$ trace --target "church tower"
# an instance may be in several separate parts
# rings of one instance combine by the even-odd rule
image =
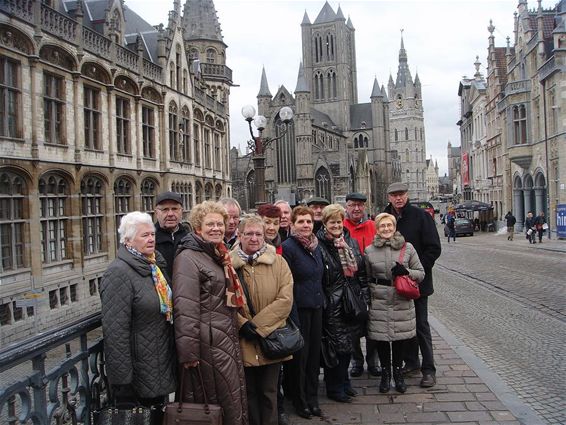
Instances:
[[[390,133],[391,149],[397,151],[400,160],[401,170],[401,180],[409,185],[409,194],[411,199],[418,200],[427,200],[426,173],[426,149],[421,84],[417,73],[414,82],[408,65],[408,58],[403,39],[401,36],[401,43],[397,76],[394,83],[391,75],[388,83],[389,97],[391,102],[390,115]]]

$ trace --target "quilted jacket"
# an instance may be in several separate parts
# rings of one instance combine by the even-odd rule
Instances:
[[[391,269],[399,258],[400,250],[405,240],[397,231],[389,241],[376,237],[372,245],[366,248],[365,253],[366,268],[371,296],[371,304],[368,325],[368,338],[377,341],[391,341],[408,339],[416,336],[416,323],[414,302],[398,295],[394,286],[387,286],[374,283],[376,279],[393,280]],[[424,269],[413,246],[407,242],[403,263],[409,272],[409,276],[418,282],[423,281],[425,274]]]
[[[247,413],[247,401],[244,371],[239,342],[237,310],[226,305],[226,284],[224,270],[205,250],[212,250],[213,246],[192,233],[182,240],[173,264],[173,291],[175,336],[179,363],[199,361],[207,397],[209,402],[220,405],[223,409],[223,425],[244,425],[248,424]],[[201,386],[195,386],[196,379],[187,377],[192,372],[189,368],[185,373],[183,401],[200,403],[204,402]]]
[[[278,328],[283,326],[290,313],[293,301],[293,284],[292,275],[286,262],[281,255],[276,255],[275,247],[269,245],[266,251],[251,264],[244,262],[238,255],[236,251],[232,251],[231,256],[234,268],[241,271],[248,288],[256,316],[252,316],[246,304],[241,315],[239,313],[239,326],[243,325],[246,321],[251,320],[256,326],[256,332],[261,336],[265,337]],[[250,341],[240,337],[240,344],[245,367],[260,366],[288,360],[292,356],[282,359],[273,360],[264,357],[257,341]]]
[[[173,332],[173,328],[161,313],[158,297],[151,274],[151,268],[147,261],[132,254],[122,245],[118,251],[117,257],[108,267],[101,282],[100,293],[102,308],[102,325],[104,341],[106,372],[111,385],[122,385],[131,384],[138,395],[143,398],[154,398],[174,392],[176,387],[175,374],[176,365]],[[158,265],[165,268],[165,262],[162,256],[156,252]]]

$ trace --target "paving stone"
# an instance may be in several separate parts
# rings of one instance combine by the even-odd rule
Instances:
[[[489,412],[483,411],[475,411],[471,412],[446,412],[451,421],[456,422],[476,422],[484,420],[488,420],[492,419]]]
[[[468,410],[473,411],[477,411],[488,410],[482,403],[473,401],[471,402],[465,402],[465,404]]]
[[[406,422],[411,423],[416,423],[421,424],[424,422],[442,423],[446,423],[449,418],[446,413],[440,412],[423,412],[421,413],[414,413],[406,415]]]
[[[475,401],[476,399],[475,395],[470,393],[440,393],[435,395],[435,398],[439,401],[461,401],[463,402],[468,401]]]
[[[464,411],[468,410],[466,406],[463,402],[428,402],[423,404],[423,411],[435,411],[439,412],[454,411]]]

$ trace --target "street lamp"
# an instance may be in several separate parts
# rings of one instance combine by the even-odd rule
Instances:
[[[285,129],[282,134],[275,138],[263,137],[262,133],[266,127],[267,123],[267,119],[261,115],[256,115],[256,109],[251,105],[242,106],[241,114],[248,123],[252,141],[248,144],[252,154],[252,158],[254,165],[255,177],[256,205],[266,203],[265,184],[265,151],[270,144],[283,138],[288,133],[288,125],[293,118],[293,112],[291,108],[286,106],[281,108],[278,115],[285,125]],[[258,131],[258,135],[254,136],[252,125],[252,120]]]

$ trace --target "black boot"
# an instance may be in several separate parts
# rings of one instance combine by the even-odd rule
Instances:
[[[397,367],[393,369],[393,376],[395,384],[395,390],[401,393],[405,393],[407,389],[407,387],[404,381],[403,375],[400,368]]]
[[[386,366],[385,367],[382,363],[381,378],[379,388],[380,393],[385,393],[389,392],[390,388],[391,374],[391,368]]]

